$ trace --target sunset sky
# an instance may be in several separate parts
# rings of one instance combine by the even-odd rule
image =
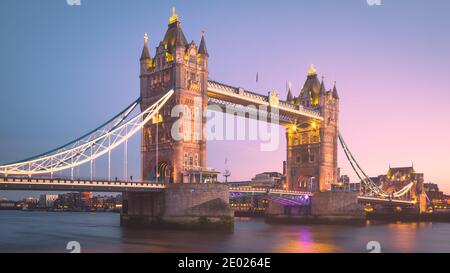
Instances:
[[[209,70],[211,79],[264,94],[276,89],[284,100],[286,81],[292,81],[295,96],[304,83],[310,63],[315,64],[318,74],[324,76],[327,90],[335,79],[340,97],[340,129],[353,153],[369,175],[374,176],[385,173],[389,166],[409,166],[413,163],[417,172],[424,173],[426,182],[436,182],[445,192],[450,193],[450,34],[450,2],[445,0],[383,0],[381,6],[369,6],[365,0],[333,1],[264,1],[260,0],[232,1],[157,1],[81,0],[81,6],[68,6],[65,0],[27,1],[2,0],[0,11],[0,125],[0,163],[18,160],[49,150],[85,133],[113,116],[139,96],[139,59],[143,43],[143,33],[148,32],[152,57],[166,30],[172,6],[176,7],[186,38],[199,44],[201,31],[206,30],[206,41],[210,57]],[[229,180],[246,180],[263,171],[282,171],[282,161],[286,158],[284,131],[280,128],[280,148],[273,152],[261,152],[259,141],[208,141],[208,165],[223,172],[225,157],[232,174]],[[129,174],[139,175],[139,136],[131,141]],[[356,180],[341,150],[339,160],[340,171]],[[120,177],[122,172],[121,152],[117,150],[114,175]],[[31,193],[0,192],[0,197],[21,197]],[[258,72],[259,82],[254,81]]]

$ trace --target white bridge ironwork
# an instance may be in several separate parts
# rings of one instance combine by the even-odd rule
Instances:
[[[73,180],[73,168],[86,163],[91,163],[91,181],[92,179],[92,167],[93,161],[104,154],[109,153],[109,160],[111,151],[123,143],[127,143],[128,139],[140,130],[151,118],[157,114],[160,109],[173,94],[174,90],[170,90],[151,106],[134,117],[126,121],[129,115],[138,104],[140,100],[137,100],[120,114],[100,127],[80,138],[54,150],[38,156],[18,162],[0,166],[0,174],[9,175],[23,175],[28,176],[42,174],[53,174],[54,172],[71,169],[71,177]],[[109,172],[108,176],[110,181],[110,159],[109,162]]]
[[[104,188],[114,190],[119,189],[123,190],[132,189],[138,190],[165,189],[163,184],[153,184],[146,181],[138,182],[111,182],[111,151],[121,144],[125,145],[125,159],[124,166],[125,180],[127,180],[127,161],[126,156],[128,139],[135,134],[158,113],[161,108],[175,92],[170,90],[152,105],[134,117],[130,117],[132,112],[141,103],[139,98],[117,115],[99,127],[85,135],[65,145],[40,155],[20,161],[0,166],[0,173],[4,179],[0,179],[1,189],[23,188],[25,184],[30,186],[34,185],[38,188],[47,189],[62,189],[67,185],[67,189],[83,188],[93,190]],[[295,105],[281,101],[271,102],[270,96],[265,96],[248,91],[241,88],[236,88],[213,81],[208,81],[208,102],[222,107],[231,106],[251,115],[269,115],[270,119],[278,119],[281,123],[296,122],[302,119],[311,119],[324,120],[319,110],[306,108],[300,105]],[[339,141],[350,164],[367,191],[360,198],[367,200],[375,200],[413,202],[405,198],[415,184],[410,183],[398,191],[391,193],[387,192],[374,183],[361,167],[350,151],[341,134],[339,134]],[[278,190],[272,189],[268,192],[267,189],[247,188],[230,188],[230,192],[252,193],[269,193],[275,195],[311,196],[311,193],[305,192]],[[95,160],[104,154],[108,154],[108,179],[96,181],[93,176],[93,165]],[[86,163],[90,164],[90,180],[74,180],[73,173],[74,168]],[[64,170],[71,170],[71,179],[53,179],[53,173]],[[266,106],[277,110],[264,112],[257,110],[251,106]],[[50,173],[50,179],[40,177],[31,179],[31,175],[42,175]]]

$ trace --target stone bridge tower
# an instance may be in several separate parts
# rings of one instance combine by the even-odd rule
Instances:
[[[148,46],[148,36],[144,36],[144,45],[140,60],[140,91],[142,100],[141,109],[145,109],[169,90],[174,89],[175,93],[156,117],[143,128],[141,142],[142,179],[165,183],[214,182],[218,174],[206,171],[206,131],[205,127],[206,119],[202,113],[207,106],[208,54],[203,33],[198,48],[194,41],[188,43],[182,30],[179,18],[173,9],[169,22],[168,28],[163,39],[156,48],[156,54],[152,59]]]
[[[339,111],[339,97],[335,83],[333,89],[326,91],[323,79],[319,81],[316,71],[311,64],[307,78],[302,88],[298,97],[293,97],[289,89],[287,101],[305,107],[319,109],[323,118],[323,122],[313,121],[293,125],[286,128],[287,149],[286,174],[287,185],[289,189],[308,191],[323,191],[330,190],[332,184],[337,182],[338,178],[337,169],[337,162]]]

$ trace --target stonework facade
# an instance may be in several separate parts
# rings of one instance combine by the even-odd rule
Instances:
[[[339,98],[335,83],[332,90],[326,91],[323,80],[319,81],[315,69],[311,67],[306,80],[302,88],[298,97],[293,97],[290,89],[288,93],[287,101],[294,104],[299,104],[305,107],[319,109],[323,118],[321,122],[313,120],[299,124],[295,124],[286,127],[287,150],[286,173],[286,181],[288,189],[294,190],[311,191],[324,191],[331,190],[332,184],[337,183],[338,178],[337,167],[337,158],[339,123]]]
[[[177,15],[173,13],[164,38],[157,47],[155,55],[152,59],[148,46],[148,37],[145,35],[144,46],[140,60],[140,79],[141,107],[143,111],[169,90],[173,89],[175,93],[152,121],[143,128],[142,133],[141,161],[142,165],[142,179],[165,183],[212,182],[217,175],[206,169],[206,131],[205,127],[206,119],[202,113],[207,106],[208,56],[204,35],[203,34],[198,48],[194,41],[188,43],[184,35]],[[181,110],[176,108],[182,106]]]
[[[206,168],[206,117],[202,114],[208,103],[208,63],[209,55],[206,48],[205,38],[203,34],[198,48],[194,41],[188,43],[184,35],[177,15],[173,13],[164,38],[159,44],[154,57],[151,56],[148,46],[148,39],[146,35],[140,62],[141,107],[143,111],[169,90],[174,89],[175,94],[152,121],[142,129],[142,179],[166,183],[216,182],[218,173]],[[323,83],[318,80],[316,70],[311,66],[305,83],[298,96],[293,97],[290,89],[286,103],[296,104],[307,109],[312,109],[320,111],[323,121],[312,118],[301,123],[286,126],[287,150],[286,173],[286,185],[288,189],[298,190],[319,191],[330,190],[332,184],[337,182],[337,148],[339,101],[336,86],[331,90],[326,91]],[[275,92],[268,97],[270,105],[278,105],[279,97]],[[180,115],[172,110],[179,105],[183,105],[186,110]],[[180,136],[174,137],[174,133]]]

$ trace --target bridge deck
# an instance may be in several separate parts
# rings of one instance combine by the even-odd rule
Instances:
[[[81,180],[61,179],[39,178],[13,177],[2,177],[0,180],[0,190],[20,190],[53,191],[75,191],[120,192],[146,192],[163,191],[166,187],[166,185],[158,183],[152,183],[148,181],[125,181]],[[240,192],[262,194],[266,193],[284,195],[313,195],[309,192],[290,191],[278,189],[252,188],[244,187],[230,187],[229,192]]]
[[[408,206],[412,206],[416,204],[416,202],[414,201],[409,200],[389,199],[378,198],[374,197],[366,196],[358,196],[358,202],[363,203],[383,204],[391,205]]]
[[[5,177],[0,179],[0,190],[23,190],[66,191],[86,191],[109,192],[149,192],[162,191],[166,186],[162,184],[150,183],[142,181],[97,181],[61,179],[31,178],[21,178]]]
[[[267,193],[270,194],[289,195],[293,195],[297,196],[304,195],[312,196],[313,195],[311,192],[293,191],[277,189],[258,188],[244,187],[230,187],[229,190],[231,192],[250,193],[259,194],[263,194]]]

